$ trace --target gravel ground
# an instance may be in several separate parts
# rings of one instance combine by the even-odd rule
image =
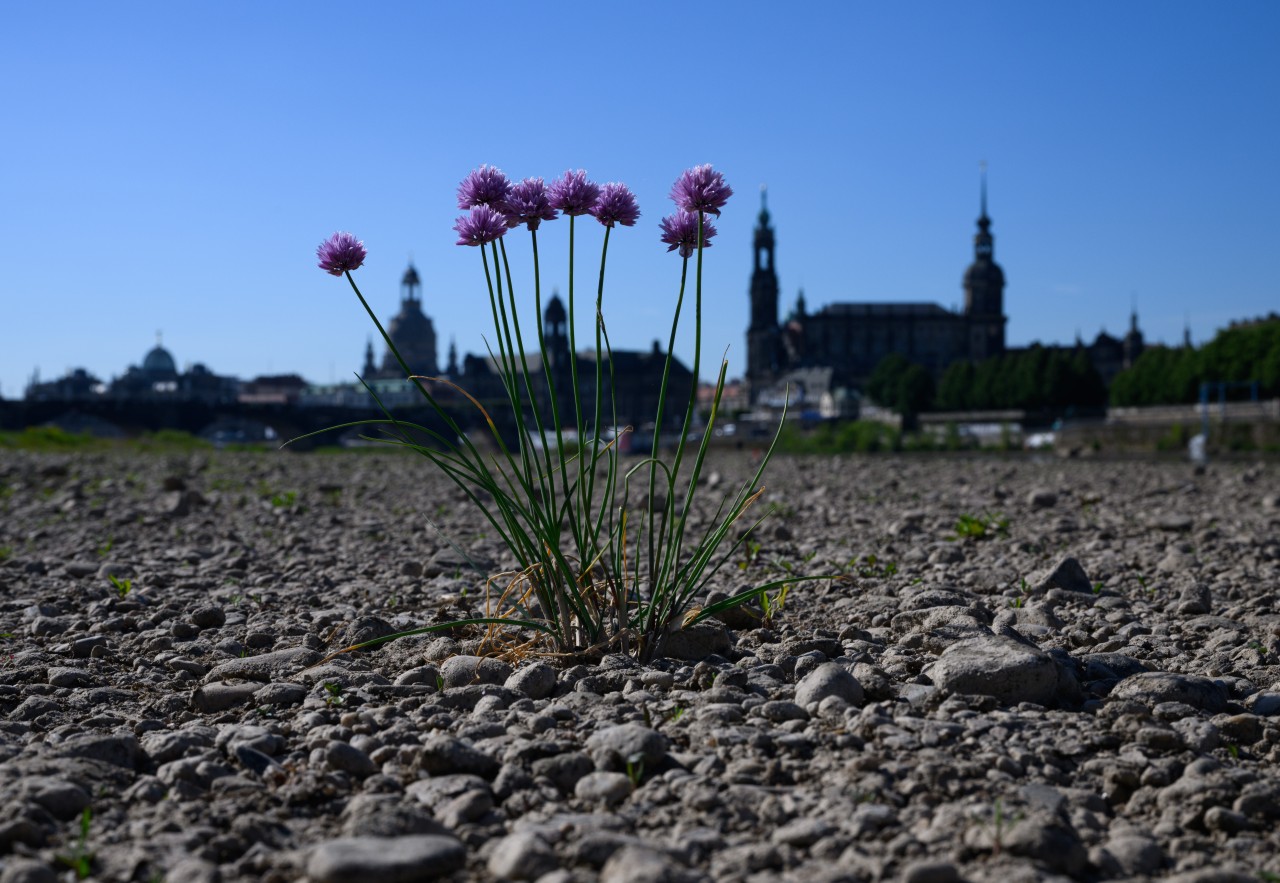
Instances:
[[[1280,502],[1274,465],[1111,462],[949,457],[779,458],[770,468],[766,498],[778,507],[752,548],[721,572],[724,592],[792,570],[839,577],[795,586],[768,624],[748,612],[672,643],[680,657],[641,666],[615,655],[589,665],[477,657],[474,636],[421,636],[320,662],[340,646],[465,612],[485,591],[466,559],[494,572],[510,563],[484,523],[423,461],[386,454],[0,454],[0,880],[295,881],[539,880],[544,881],[828,881],[1280,880]],[[747,473],[749,454],[732,452],[713,462],[706,492],[715,496]]]

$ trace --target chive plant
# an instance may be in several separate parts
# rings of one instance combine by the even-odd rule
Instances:
[[[436,465],[480,511],[519,563],[499,598],[487,600],[485,615],[398,633],[364,645],[469,624],[530,632],[551,653],[623,652],[645,661],[661,653],[667,634],[775,589],[782,580],[750,588],[710,605],[697,604],[718,570],[749,538],[759,519],[739,525],[764,490],[760,483],[777,435],[749,480],[720,498],[709,527],[696,527],[690,519],[723,394],[727,362],[720,365],[708,416],[698,436],[697,383],[702,360],[703,258],[717,232],[712,222],[733,192],[720,174],[707,164],[684,171],[670,191],[677,211],[661,220],[661,239],[682,261],[679,288],[658,395],[652,441],[639,460],[623,461],[618,440],[631,427],[619,427],[611,348],[603,312],[608,247],[615,228],[633,226],[640,213],[634,196],[624,184],[595,185],[580,169],[547,184],[533,177],[512,185],[499,169],[483,165],[465,177],[458,190],[457,244],[475,248],[480,255],[494,331],[488,354],[504,393],[506,414],[492,414],[476,396],[448,378],[415,376],[360,291],[352,274],[366,259],[364,244],[348,233],[335,233],[318,248],[321,269],[345,277],[394,357],[444,428],[436,429],[399,420],[365,384],[385,416],[331,428],[377,424],[383,441],[415,450]],[[540,225],[562,215],[568,219],[568,375],[554,370],[544,325],[538,233]],[[590,216],[605,227],[592,314],[593,377],[579,375],[575,254],[578,219]],[[518,295],[505,248],[507,234],[522,227],[528,232],[533,266],[534,334],[528,335],[519,320],[523,295]],[[672,357],[693,262],[694,355],[688,399],[672,392]],[[450,400],[474,409],[497,452],[483,453],[461,427]],[[515,426],[514,438],[501,427]]]

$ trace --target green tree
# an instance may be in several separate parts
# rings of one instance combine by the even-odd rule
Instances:
[[[934,398],[934,385],[931,373],[921,365],[911,363],[900,377],[895,402],[895,409],[905,417],[912,417],[929,408]]]
[[[967,361],[959,361],[951,364],[943,373],[938,384],[937,407],[945,411],[972,409],[972,404],[976,373],[974,363]]]
[[[883,406],[892,407],[897,400],[899,386],[902,377],[911,365],[901,353],[890,353],[881,359],[868,379],[866,391],[872,400]]]

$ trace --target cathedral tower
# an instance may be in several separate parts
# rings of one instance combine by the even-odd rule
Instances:
[[[963,285],[965,295],[964,312],[969,324],[969,358],[975,362],[1002,353],[1005,348],[1005,330],[1006,318],[1003,311],[1004,273],[994,259],[994,238],[990,231],[991,220],[987,214],[986,173],[984,163],[981,179],[981,212],[977,222],[978,230],[974,237],[974,261],[965,273]]]
[[[421,283],[416,269],[410,264],[401,280],[402,293],[401,309],[388,325],[388,335],[414,375],[434,377],[438,372],[436,337],[432,321],[422,312],[420,289]],[[381,374],[390,377],[399,377],[404,373],[393,353],[389,351],[384,355]]]
[[[754,235],[754,265],[750,289],[750,323],[747,335],[747,380],[753,382],[768,381],[777,369],[779,340],[778,309],[779,286],[774,262],[775,240],[766,201],[766,191],[762,188],[762,205]]]

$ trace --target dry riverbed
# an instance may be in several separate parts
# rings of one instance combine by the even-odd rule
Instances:
[[[473,636],[421,636],[320,662],[343,645],[461,614],[483,602],[485,578],[510,564],[488,525],[423,461],[392,455],[42,453],[0,451],[0,881],[295,881],[540,880],[544,883],[674,881],[1186,881],[1280,880],[1280,486],[1275,465],[1108,462],[949,457],[779,458],[770,469],[764,500],[778,511],[716,580],[726,592],[791,571],[836,577],[794,586],[769,624],[742,616],[686,636],[674,658],[641,667],[618,655],[594,664],[477,658]],[[721,494],[747,473],[749,453],[725,452],[711,466],[704,493]]]

